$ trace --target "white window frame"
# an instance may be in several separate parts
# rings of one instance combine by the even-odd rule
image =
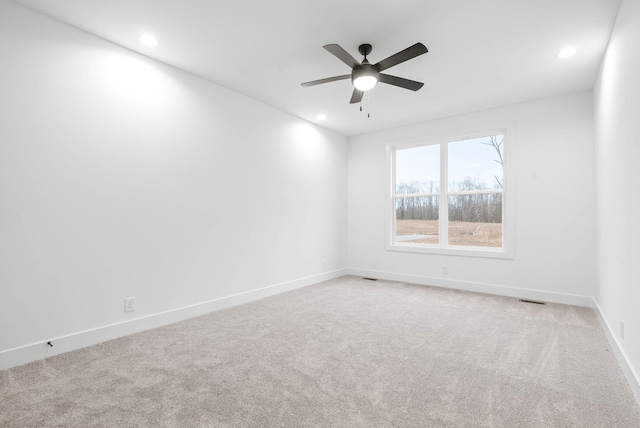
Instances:
[[[394,141],[386,143],[386,184],[385,188],[386,216],[385,250],[390,251],[477,257],[512,259],[515,257],[515,218],[514,195],[515,184],[514,179],[515,161],[514,157],[515,149],[515,133],[511,124],[502,124],[489,127],[478,128],[464,131],[453,131],[438,135]],[[489,193],[496,193],[495,190],[463,192],[450,192],[446,181],[448,164],[446,147],[450,143],[499,134],[504,135],[503,155],[504,181],[502,192],[502,234],[503,244],[502,248],[449,245],[445,243],[448,233],[448,196],[453,195]],[[441,238],[438,244],[421,244],[395,241],[396,221],[395,188],[395,154],[397,150],[424,146],[429,145],[440,145],[440,192],[436,194],[402,195],[403,197],[422,196],[439,196],[439,233]]]

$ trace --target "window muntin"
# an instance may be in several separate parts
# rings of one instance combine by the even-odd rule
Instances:
[[[393,214],[392,247],[401,247],[454,250],[505,251],[503,218],[504,214],[504,188],[505,184],[504,155],[505,131],[470,138],[449,140],[445,142],[392,148],[392,172],[393,181],[392,192]],[[446,182],[446,186],[439,185]]]

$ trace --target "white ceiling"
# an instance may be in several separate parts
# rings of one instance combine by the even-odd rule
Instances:
[[[307,120],[349,136],[483,109],[592,88],[621,0],[353,0],[54,0],[13,0],[24,5],[118,44],[197,75]],[[357,104],[349,105],[352,88],[349,79],[303,89],[299,83],[351,72],[347,66],[321,47],[336,42],[359,60],[358,46],[364,42],[374,45],[369,60],[375,63],[417,42],[425,44],[430,52],[390,69],[386,73],[424,82],[425,86],[417,93],[381,83],[364,98],[364,114]],[[141,45],[137,37],[144,32],[153,33],[161,43],[154,48]],[[562,60],[555,56],[564,45],[574,45],[579,51],[573,58]],[[316,118],[321,112],[329,116],[323,123]]]

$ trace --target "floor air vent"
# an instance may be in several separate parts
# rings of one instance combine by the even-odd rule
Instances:
[[[546,305],[546,303],[545,302],[535,301],[533,300],[519,299],[520,302],[527,303],[542,305]]]
[[[376,281],[378,280],[374,278],[364,277],[362,279],[370,281]]]

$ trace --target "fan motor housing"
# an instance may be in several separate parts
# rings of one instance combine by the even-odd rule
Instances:
[[[375,69],[373,65],[369,64],[363,64],[357,67],[352,70],[352,82],[359,77],[368,76],[374,77],[377,80],[379,80],[379,72]]]

